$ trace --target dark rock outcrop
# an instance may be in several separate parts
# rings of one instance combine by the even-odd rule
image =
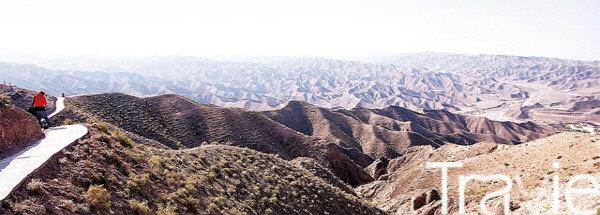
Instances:
[[[11,105],[0,105],[0,134],[2,138],[0,138],[0,153],[5,151],[17,149],[23,147],[28,142],[34,139],[42,137],[43,134],[39,125],[34,116],[15,106]]]
[[[440,200],[441,200],[441,198],[437,191],[438,190],[432,189],[430,191],[423,193],[412,200],[413,210],[417,210],[421,208],[426,205],[430,204],[435,201]]]
[[[387,174],[387,168],[389,163],[389,159],[384,157],[382,157],[373,162],[373,163],[366,168],[366,171],[375,179],[380,180],[384,180],[384,179],[380,177]]]

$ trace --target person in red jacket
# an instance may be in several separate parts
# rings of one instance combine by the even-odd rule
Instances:
[[[48,118],[45,106],[47,105],[47,101],[45,97],[45,92],[41,91],[33,98],[33,102],[32,106],[33,106],[36,112],[36,115],[38,122],[42,128],[47,129],[52,126],[49,119]],[[41,121],[42,117],[46,122],[48,126],[44,126]]]

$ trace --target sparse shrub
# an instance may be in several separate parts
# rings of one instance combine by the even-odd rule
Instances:
[[[142,153],[137,152],[133,152],[131,155],[131,157],[133,161],[134,162],[138,164],[142,163],[144,160],[144,156],[146,156]]]
[[[12,105],[10,104],[12,104],[10,97],[5,95],[0,95],[0,106]]]
[[[111,207],[110,195],[107,190],[102,186],[104,185],[91,185],[88,190],[85,196],[89,201],[91,207],[97,210],[105,210]]]
[[[161,204],[156,212],[157,215],[178,215],[177,211],[176,213],[177,207],[178,206],[171,204],[170,202],[165,205]]]
[[[89,205],[89,203],[82,203],[78,204],[75,204],[75,212],[79,214],[88,214],[90,210]]]
[[[102,134],[97,137],[95,139],[102,142],[109,143],[111,138],[107,135],[106,134]]]
[[[509,166],[510,164],[506,162],[505,161],[504,166]]]
[[[146,201],[142,202],[140,202],[134,199],[134,200],[129,201],[130,205],[130,206],[137,214],[142,215],[150,215],[151,213],[151,211],[149,207],[148,206]]]
[[[219,209],[219,206],[214,203],[210,203],[209,206],[211,208],[217,210]]]
[[[265,211],[265,214],[273,214],[273,210],[269,208],[268,207]]]
[[[99,123],[94,123],[93,126],[99,130],[107,134],[109,133],[108,127],[105,123],[97,122]]]
[[[73,213],[74,211],[75,213],[75,205],[73,201],[69,199],[65,199],[61,200],[61,202],[59,206],[60,207],[64,208]]]
[[[72,125],[76,123],[74,122],[70,119],[66,118],[68,119],[66,119],[63,121],[63,125]]]
[[[231,209],[228,211],[227,210],[227,214],[236,215],[240,215],[245,214],[241,212],[235,208],[233,208]]]
[[[159,168],[163,167],[164,163],[164,159],[162,157],[158,156],[151,156],[148,162],[149,163],[151,167],[155,168]]]
[[[132,179],[127,181],[127,185],[129,185],[131,189],[135,190],[139,190],[144,186],[148,184],[150,179],[150,175],[147,173],[141,176],[133,176]]]
[[[199,200],[195,198],[191,197],[187,197],[186,199],[186,203],[189,208],[195,209],[199,204]]]
[[[600,156],[594,156],[592,159],[596,160],[600,158]]]
[[[74,102],[69,98],[68,98],[64,100],[64,104],[66,108],[75,109],[76,106]]]
[[[30,191],[37,191],[41,190],[45,187],[45,183],[43,182],[39,179],[32,179],[31,182],[28,183],[26,188]]]
[[[61,158],[58,160],[60,164],[65,164],[69,162],[68,158],[66,157],[62,157],[64,158]]]
[[[135,143],[131,140],[131,139],[126,136],[126,134],[120,131],[117,130],[112,133],[113,135],[120,144],[126,147],[132,148]]]
[[[187,195],[188,191],[186,188],[180,188],[176,190],[175,194],[179,197],[185,197]]]
[[[114,162],[118,162],[120,159],[117,153],[116,154],[114,150],[109,150],[108,154],[107,155],[109,161]]]
[[[45,208],[43,204],[41,204],[39,200],[35,198],[30,198],[18,203],[11,204],[12,209],[20,214],[42,214],[45,212]]]

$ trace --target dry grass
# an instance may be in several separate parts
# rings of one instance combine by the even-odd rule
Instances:
[[[73,122],[71,119],[65,119],[62,124],[63,125],[72,125],[77,123]]]
[[[37,179],[32,179],[27,185],[27,190],[32,191],[39,191],[43,189],[44,189],[45,183],[41,181],[42,180],[35,178]]]
[[[90,186],[85,196],[89,201],[90,205],[95,209],[99,211],[104,211],[110,208],[111,206],[110,194],[108,192],[104,187],[104,185],[94,185]]]
[[[0,204],[0,213],[51,213],[78,214],[115,212],[123,214],[327,214],[343,213],[348,214],[381,214],[383,213],[358,198],[333,186],[307,170],[301,169],[275,156],[237,147],[209,145],[199,148],[181,151],[177,150],[162,150],[134,143],[125,147],[116,136],[99,131],[96,127],[90,126],[90,135],[64,150],[48,163],[52,164],[31,176],[36,179],[29,182],[29,186],[17,189],[16,193],[8,198],[5,202],[16,202],[9,204]],[[28,189],[42,190],[42,192],[33,192]]]
[[[299,157],[308,157],[315,158],[321,165],[331,169],[340,168],[333,173],[347,183],[353,185],[363,184],[370,181],[368,175],[362,170],[372,159],[368,156],[357,151],[348,150],[331,156],[326,153],[333,148],[328,146],[331,142],[321,139],[311,137],[284,126],[267,117],[263,113],[232,108],[222,108],[197,103],[176,95],[168,95],[145,98],[140,98],[118,93],[88,95],[71,98],[73,109],[82,114],[99,129],[116,137],[120,144],[128,147],[133,144],[130,139],[140,142],[151,140],[143,144],[158,146],[166,146],[172,149],[183,149],[197,147],[204,144],[215,143],[249,148],[266,153],[276,154],[285,159],[289,160]],[[343,153],[354,153],[352,159],[337,158],[341,156],[347,156]],[[354,160],[360,160],[360,166],[353,164]],[[335,148],[334,151],[343,151],[343,148]],[[343,164],[339,162],[332,160],[343,160]],[[94,122],[95,119],[104,123]]]
[[[5,106],[10,105],[12,104],[11,99],[9,96],[4,95],[0,95],[0,106]]]
[[[138,201],[134,199],[134,200],[129,201],[130,205],[131,205],[131,209],[135,212],[140,215],[148,215],[152,214],[150,209],[148,206],[147,201],[141,202]]]

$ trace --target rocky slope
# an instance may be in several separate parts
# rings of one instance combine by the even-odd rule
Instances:
[[[26,147],[29,142],[35,139],[43,137],[42,131],[34,116],[13,105],[0,103],[0,131],[1,135],[0,142],[0,157],[2,157],[2,153],[19,149]]]
[[[254,111],[238,108],[226,108],[196,102],[183,96],[170,94],[143,98],[120,93],[104,93],[66,98],[66,109],[54,119],[94,123],[88,136],[65,149],[32,175],[12,196],[0,203],[0,213],[12,214],[33,213],[100,213],[149,214],[153,211],[183,214],[336,214],[431,214],[440,213],[439,170],[424,167],[426,162],[441,162],[464,161],[464,168],[450,170],[451,212],[457,213],[456,182],[458,175],[499,173],[518,179],[521,187],[548,191],[544,184],[539,184],[539,175],[550,174],[544,163],[553,160],[565,161],[568,168],[554,171],[566,174],[592,173],[599,151],[595,145],[597,137],[568,133],[545,137],[554,133],[553,128],[532,123],[499,122],[473,116],[457,115],[445,110],[424,109],[418,112],[395,106],[378,109],[356,108],[331,110],[300,101],[288,101],[269,111]],[[470,183],[467,187],[469,212],[478,213],[477,202],[486,194],[502,187],[502,182],[489,185]],[[521,212],[542,211],[536,204],[538,200],[546,203],[548,199],[531,200],[527,193],[514,191],[510,210]],[[489,204],[494,211],[502,206],[496,199]],[[581,206],[592,207],[592,200],[577,201]],[[363,202],[364,197],[386,212]]]
[[[449,144],[437,149],[430,146],[421,146],[413,147],[404,155],[395,159],[378,161],[368,168],[371,174],[379,173],[385,175],[377,181],[360,187],[356,190],[360,195],[371,200],[381,208],[393,214],[441,214],[441,198],[435,196],[441,194],[441,168],[427,168],[426,162],[463,162],[463,168],[448,168],[449,208],[451,214],[458,214],[459,194],[458,177],[476,174],[485,175],[501,174],[510,177],[513,187],[510,191],[510,214],[553,214],[553,176],[559,176],[558,184],[560,188],[559,205],[561,213],[574,214],[566,205],[564,190],[569,180],[580,174],[588,175],[595,178],[599,177],[600,138],[594,135],[578,133],[561,133],[556,135],[517,145],[502,145],[487,143],[480,143],[469,146],[464,146]],[[504,188],[506,183],[499,181],[480,182],[476,180],[468,182],[465,190],[466,214],[480,214],[484,212],[478,204],[485,195]],[[573,203],[579,211],[597,210],[598,196],[573,197]],[[488,210],[498,213],[502,213],[503,205],[499,198],[495,198],[485,204]],[[554,162],[560,163],[558,169],[553,166]],[[585,187],[585,182],[575,186]]]
[[[333,142],[344,147],[356,149],[361,153],[368,155],[372,159],[365,159],[347,154],[360,165],[365,167],[379,157],[394,158],[403,154],[412,146],[423,145],[429,145],[436,148],[448,143],[468,145],[483,141],[506,144],[517,144],[553,134],[555,130],[549,127],[532,123],[523,123],[499,122],[480,117],[456,115],[444,110],[425,110],[421,113],[409,110],[405,108],[392,106],[381,109],[371,109],[361,108],[330,110],[317,107],[301,101],[290,101],[271,111],[261,112],[274,120],[288,127],[304,134]]]
[[[35,91],[19,87],[14,85],[10,85],[0,84],[0,95],[6,96],[10,98],[12,104],[24,110],[32,106],[33,98],[40,91]],[[46,94],[47,100],[48,101],[47,110],[48,113],[52,113],[56,109],[55,104],[57,99],[54,95]]]
[[[341,179],[347,183],[354,186],[372,181],[371,177],[358,165],[346,155],[348,150],[341,146],[328,141],[308,136],[292,130],[273,121],[258,112],[235,108],[223,108],[208,104],[202,104],[178,95],[166,95],[154,97],[140,98],[118,93],[111,93],[72,97],[68,99],[69,106],[65,117],[71,117],[68,113],[76,113],[87,116],[78,120],[85,121],[91,119],[109,123],[146,138],[151,139],[171,149],[183,149],[197,147],[204,144],[215,143],[249,148],[263,152],[278,155],[282,158],[288,160],[300,157],[310,157],[316,159],[318,163],[328,168]],[[363,158],[369,156],[362,154]]]
[[[334,214],[338,213],[351,214],[386,214],[358,198],[351,192],[346,192],[315,175],[316,171],[307,170],[293,165],[275,156],[237,147],[208,145],[187,150],[164,150],[136,144],[118,130],[108,131],[106,125],[96,124],[90,127],[90,133],[54,156],[43,166],[30,175],[28,179],[18,187],[12,195],[0,202],[0,214],[106,214],[110,213],[127,214]]]
[[[347,110],[342,109],[334,111],[317,107],[301,101],[293,101],[282,104],[277,110],[258,112],[235,108],[225,108],[195,102],[182,96],[170,95],[142,98],[116,93],[74,96],[68,99],[69,107],[67,111],[75,111],[87,116],[75,121],[86,121],[90,119],[109,123],[141,136],[158,142],[172,149],[192,148],[209,143],[215,143],[245,147],[267,153],[276,154],[287,160],[303,157],[313,158],[321,165],[330,169],[334,174],[345,182],[353,186],[367,183],[373,180],[363,169],[380,157],[395,158],[405,153],[410,147],[418,145],[430,145],[437,148],[447,143],[454,143],[467,145],[482,141],[509,144],[514,144],[554,134],[554,128],[528,123],[495,122],[484,118],[455,115],[445,111],[428,110],[421,113],[398,107],[390,107],[382,109],[372,109],[358,108]]]

